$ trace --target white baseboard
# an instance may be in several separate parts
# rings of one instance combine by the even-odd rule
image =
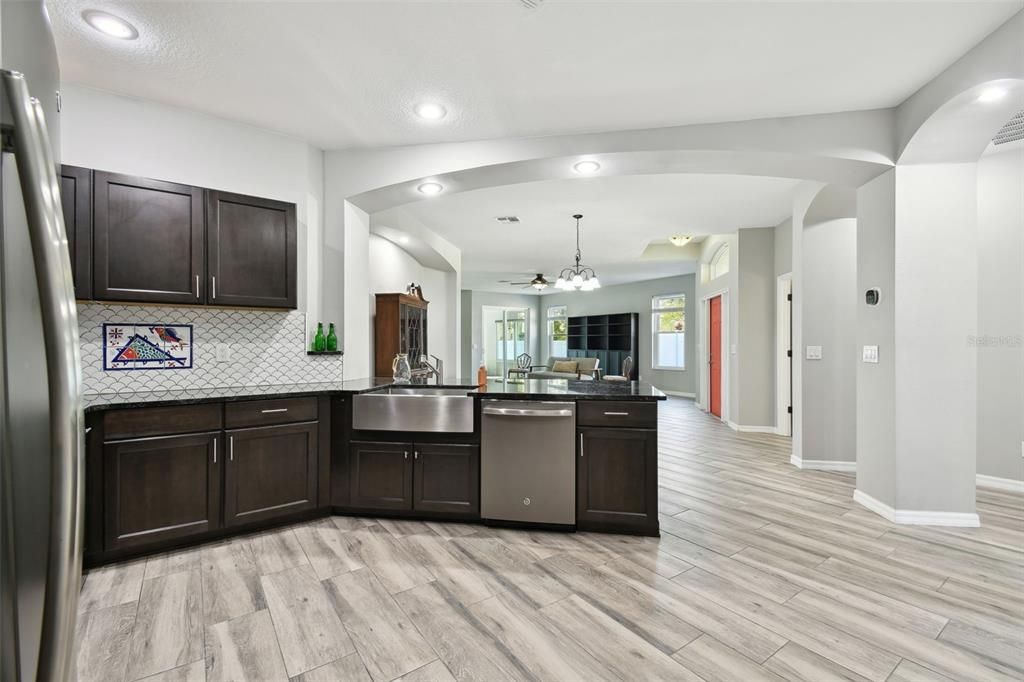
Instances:
[[[844,472],[856,472],[856,462],[823,460],[807,460],[793,454],[790,459],[791,464],[800,469]]]
[[[858,489],[854,493],[854,501],[894,523],[906,525],[917,525],[963,527],[980,527],[980,520],[976,513],[943,512],[931,511],[905,510],[895,509]]]
[[[726,421],[726,423],[729,427],[738,432],[755,433],[761,433],[776,434],[776,428],[773,426],[759,426],[741,425],[731,421]]]
[[[685,392],[671,391],[663,389],[658,389],[667,395],[686,398],[695,399],[697,395],[694,393],[689,393]]]
[[[976,485],[996,490],[1009,492],[1024,493],[1024,481],[979,474],[976,474]]]

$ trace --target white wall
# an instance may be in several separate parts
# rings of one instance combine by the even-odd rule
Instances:
[[[239,123],[161,104],[124,97],[65,83],[62,87],[62,163],[293,202],[297,205],[298,240],[298,308],[309,312],[311,318],[318,315],[320,305],[323,186],[323,152],[299,140]]]
[[[369,255],[369,316],[367,323],[372,329],[375,312],[375,294],[402,292],[410,282],[415,282],[421,286],[428,302],[428,352],[443,360],[446,378],[454,378],[458,373],[455,343],[458,330],[454,315],[458,305],[458,293],[455,288],[455,277],[453,273],[425,267],[398,245],[378,235],[370,234],[368,243]]]
[[[806,461],[848,462],[852,465],[856,460],[856,389],[857,355],[856,326],[857,300],[856,219],[847,218],[827,221],[804,227],[802,250],[803,288],[803,344],[822,347],[822,360],[807,360],[805,352],[795,360],[802,364],[803,428],[802,459]]]
[[[546,323],[546,307],[565,305],[569,316],[592,315],[634,312],[639,313],[639,340],[638,357],[634,358],[640,379],[650,383],[662,390],[685,395],[695,395],[697,389],[696,310],[699,306],[696,297],[696,275],[690,274],[667,278],[662,278],[614,286],[608,286],[592,292],[562,292],[541,296],[539,314]],[[686,297],[685,370],[660,370],[652,368],[653,350],[651,312],[651,304],[653,296],[682,293]],[[542,344],[542,356],[545,362],[549,354],[545,340]]]
[[[1024,459],[1021,455],[1024,438],[1024,142],[1006,144],[1007,149],[984,156],[978,163],[978,311],[977,474],[1024,481]]]
[[[792,218],[788,218],[774,228],[775,235],[775,275],[777,276],[788,273],[792,271]]]
[[[511,293],[506,294],[463,290],[461,298],[462,304],[461,319],[463,342],[461,366],[463,377],[474,379],[482,358],[483,330],[483,307],[526,308],[529,312],[528,332],[529,336],[529,353],[535,360],[541,356],[542,339],[545,333],[540,311],[539,295]],[[468,338],[468,346],[464,341]]]

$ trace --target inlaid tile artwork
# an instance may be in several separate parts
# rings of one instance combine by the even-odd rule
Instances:
[[[79,302],[77,307],[84,393],[88,395],[240,387],[267,386],[342,381],[344,364],[341,356],[312,356],[306,354],[309,328],[306,312],[225,309],[200,307],[178,307]],[[143,357],[156,351],[143,341],[128,342],[136,334],[172,358],[161,357],[165,371],[107,371],[107,365],[127,346],[130,351],[122,354],[116,369],[130,366],[127,355],[137,354]],[[152,327],[160,327],[169,339],[169,329],[188,345],[178,349],[178,343],[165,341]],[[217,361],[217,348],[220,344],[228,347],[231,356],[226,360]],[[144,361],[130,365],[155,366]],[[114,338],[115,328],[121,334]]]
[[[193,365],[193,326],[188,324],[173,325],[158,323],[148,324],[126,323],[103,323],[102,337],[104,342],[103,353],[103,371],[168,370],[191,369]]]

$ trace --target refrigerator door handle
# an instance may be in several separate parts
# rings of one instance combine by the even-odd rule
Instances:
[[[73,648],[81,567],[83,488],[81,473],[82,431],[82,405],[77,313],[55,160],[50,147],[41,104],[31,97],[24,76],[17,72],[1,70],[0,78],[11,109],[14,154],[23,195],[39,295],[46,358],[50,407],[51,468],[50,500],[51,520],[37,680],[64,680],[69,678]]]

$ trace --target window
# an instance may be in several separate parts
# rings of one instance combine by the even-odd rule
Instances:
[[[550,356],[561,357],[567,356],[568,350],[567,343],[568,339],[567,326],[567,306],[552,306],[547,308],[547,323],[548,351]]]
[[[728,273],[730,266],[730,249],[728,243],[724,243],[713,256],[709,264],[709,279],[715,279]]]
[[[654,297],[652,301],[652,332],[654,368],[660,369],[685,370],[685,313],[686,303],[684,294],[675,294]]]

